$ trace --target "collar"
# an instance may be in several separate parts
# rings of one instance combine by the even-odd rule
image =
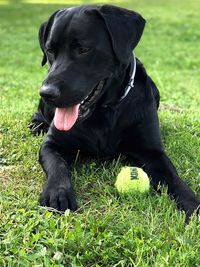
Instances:
[[[123,95],[119,100],[120,103],[128,94],[131,89],[134,88],[134,82],[136,71],[136,58],[134,52],[133,54],[133,63],[131,65],[130,78],[128,83],[125,89],[125,91]]]
[[[126,97],[132,88],[134,88],[134,83],[136,71],[136,58],[134,52],[133,53],[133,58],[130,65],[130,69],[129,78],[130,76],[127,86],[125,88],[124,93],[116,103],[117,104],[119,104],[125,97],[126,99]],[[106,108],[110,106],[109,104],[105,104],[100,107]]]

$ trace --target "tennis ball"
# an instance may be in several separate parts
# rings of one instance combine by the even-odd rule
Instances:
[[[150,183],[149,179],[147,175],[141,168],[135,167],[131,167],[125,166],[127,167],[123,167],[117,177],[115,185],[119,193],[126,194],[144,193],[148,191],[150,187]]]

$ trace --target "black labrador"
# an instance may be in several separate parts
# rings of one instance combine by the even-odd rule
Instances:
[[[140,61],[136,58],[132,52],[140,40],[145,25],[145,21],[142,16],[135,12],[109,5],[97,6],[90,5],[58,10],[48,20],[42,24],[39,33],[40,46],[44,54],[42,65],[47,62],[49,67],[48,74],[42,85],[40,92],[41,97],[38,110],[33,116],[31,126],[33,134],[37,134],[48,131],[40,150],[39,160],[48,178],[46,186],[40,197],[40,204],[62,211],[67,209],[76,210],[77,206],[75,195],[70,177],[69,164],[76,157],[78,150],[82,156],[104,159],[111,159],[121,154],[128,158],[129,163],[142,167],[151,179],[152,186],[157,189],[159,184],[168,186],[168,194],[175,199],[179,208],[183,210],[189,217],[195,210],[199,210],[200,202],[186,183],[179,178],[175,168],[165,153],[161,139],[157,111],[159,103],[159,93],[154,83],[148,75]]]

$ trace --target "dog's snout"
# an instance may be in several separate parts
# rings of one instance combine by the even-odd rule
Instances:
[[[55,100],[60,96],[60,92],[59,92],[58,88],[52,85],[43,85],[40,90],[40,96],[46,99],[46,100],[50,100],[51,101]]]

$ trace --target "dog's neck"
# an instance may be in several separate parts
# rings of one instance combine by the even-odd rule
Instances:
[[[136,71],[136,58],[134,52],[133,54],[133,60],[131,65],[130,63],[130,78],[128,83],[124,91],[124,93],[120,99],[119,100],[120,103],[128,94],[130,90],[134,88],[134,83]]]
[[[134,54],[130,62],[125,69],[119,71],[117,75],[111,78],[110,81],[107,81],[106,89],[104,94],[100,101],[100,106],[103,107],[112,107],[119,104],[119,103],[125,99],[130,91],[134,88],[134,84],[136,71],[136,58]],[[112,90],[110,89],[108,88],[112,88]]]

